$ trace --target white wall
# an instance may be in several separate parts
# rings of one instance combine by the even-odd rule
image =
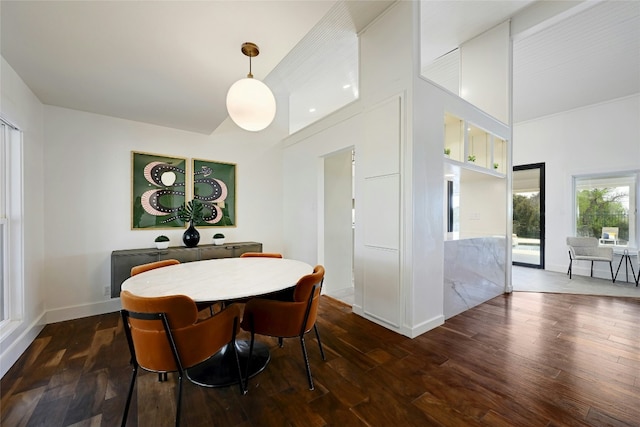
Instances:
[[[572,176],[580,174],[603,173],[622,171],[640,170],[640,94],[620,99],[530,121],[519,123],[514,126],[514,141],[513,164],[517,165],[544,162],[546,178],[546,235],[545,268],[552,271],[565,272],[568,266],[568,259],[565,237],[573,234],[573,223]],[[606,278],[610,277],[609,268],[602,263],[595,263],[601,265],[595,267],[602,271],[593,274]],[[573,268],[579,274],[589,274],[587,263],[582,263],[586,265]]]
[[[509,92],[510,86],[509,69],[510,47],[510,22],[507,21],[464,43],[460,47],[461,66],[460,67],[461,92],[462,97],[504,123],[509,123]]]
[[[47,321],[51,322],[119,309],[119,300],[105,296],[105,288],[110,285],[110,255],[112,250],[153,247],[153,239],[159,234],[158,230],[131,230],[131,151],[147,152],[190,159],[194,158],[236,163],[237,226],[228,228],[200,228],[201,244],[211,243],[214,232],[223,231],[228,241],[257,241],[263,243],[265,251],[282,252],[281,228],[282,224],[280,149],[277,144],[259,135],[238,130],[231,125],[216,132],[210,136],[56,107],[47,106],[45,110],[46,156],[44,192],[46,210],[45,253],[46,297]],[[183,228],[162,230],[171,240],[173,245],[181,245]]]
[[[463,171],[460,183],[460,204],[459,217],[460,223],[459,228],[461,237],[506,236],[507,212],[506,208],[507,192],[507,178],[501,178],[474,171]]]
[[[44,245],[42,240],[46,213],[42,188],[45,179],[43,163],[43,156],[45,141],[43,135],[43,106],[31,91],[4,59],[0,56],[0,114],[23,131],[23,178],[24,192],[23,196],[24,208],[24,255],[22,259],[12,260],[12,268],[24,268],[24,289],[22,318],[15,324],[11,326],[11,331],[4,330],[0,339],[0,376],[5,373],[36,336],[43,326],[43,318],[45,307],[45,301],[43,289],[49,282],[44,280],[43,269]]]

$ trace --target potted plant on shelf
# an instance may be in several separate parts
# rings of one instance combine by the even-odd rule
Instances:
[[[468,161],[471,162],[475,162],[476,160],[476,156],[474,155],[469,155],[468,157]]]
[[[224,234],[220,233],[216,233],[213,237],[213,241],[214,245],[223,245],[225,241],[225,238]]]
[[[154,241],[156,245],[157,249],[167,249],[169,245],[170,240],[167,236],[163,235],[160,235],[156,237]]]
[[[493,166],[493,167],[496,171],[499,167],[499,164],[498,163],[494,163]]]
[[[185,223],[189,223],[189,226],[183,235],[183,241],[186,247],[195,247],[199,243],[200,235],[196,229],[195,224],[203,219],[203,204],[198,200],[194,199],[180,206],[177,213],[178,218]]]
[[[449,148],[444,148],[444,154],[446,157],[450,157],[451,149]]]

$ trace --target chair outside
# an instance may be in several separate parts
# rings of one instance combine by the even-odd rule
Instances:
[[[277,337],[279,342],[279,347],[283,346],[283,338],[299,337],[310,390],[314,389],[313,381],[305,342],[304,335],[313,329],[316,335],[322,359],[326,361],[316,323],[319,302],[325,271],[323,266],[317,264],[312,274],[304,276],[296,283],[292,301],[282,301],[260,298],[253,298],[246,303],[241,327],[251,333],[250,354],[252,353],[256,334]]]
[[[569,248],[568,254],[569,252],[570,263],[567,273],[572,279],[572,269],[574,261],[581,260],[591,261],[591,277],[593,277],[593,265],[594,261],[609,262],[612,280],[615,284],[615,278],[612,267],[613,255],[613,248],[609,247],[602,247],[598,245],[598,239],[594,237],[567,237],[566,241]]]
[[[180,264],[180,261],[175,259],[167,259],[158,261],[135,266],[131,268],[131,276],[134,276],[143,272],[167,266],[173,265]]]
[[[256,257],[275,258],[283,258],[282,254],[278,253],[274,253],[254,252],[246,252],[240,255],[241,258],[248,257]]]
[[[177,372],[178,378],[177,403],[175,425],[179,426],[182,391],[182,381],[186,370],[208,359],[226,345],[233,349],[236,362],[239,385],[241,394],[246,394],[246,388],[241,373],[239,359],[236,351],[235,338],[238,332],[241,313],[239,306],[232,305],[213,316],[202,320],[198,320],[198,312],[195,302],[187,296],[180,295],[152,298],[139,297],[123,290],[120,295],[123,308],[121,312],[125,333],[131,354],[131,362],[133,366],[132,376],[121,425],[125,427],[132,396],[139,367],[147,371],[156,372],[160,375],[170,372]]]

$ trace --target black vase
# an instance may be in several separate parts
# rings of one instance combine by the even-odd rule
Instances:
[[[191,221],[190,225],[184,233],[183,236],[183,241],[186,247],[194,247],[198,244],[200,239],[200,235]]]

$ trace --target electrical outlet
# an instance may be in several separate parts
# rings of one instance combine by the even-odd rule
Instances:
[[[104,289],[104,296],[110,296],[110,286],[105,286]]]

